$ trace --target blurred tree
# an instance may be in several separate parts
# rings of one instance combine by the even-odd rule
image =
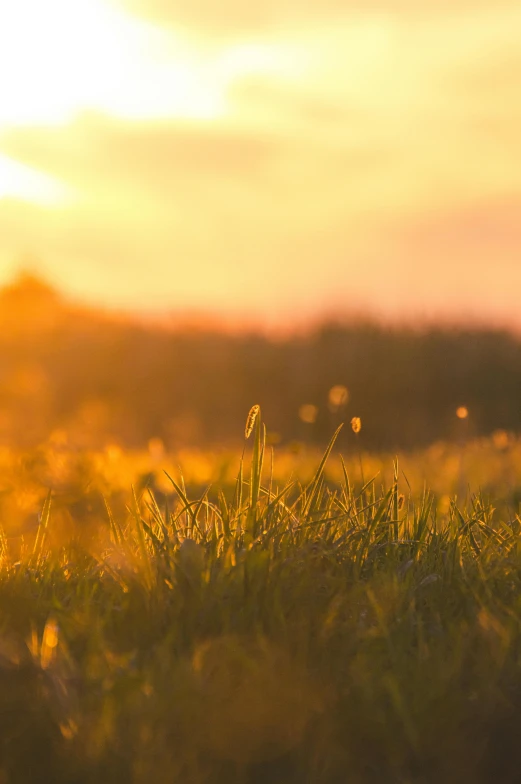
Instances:
[[[364,423],[363,446],[374,448],[414,447],[443,438],[460,438],[455,410],[463,405],[469,410],[467,432],[478,434],[521,430],[521,340],[504,330],[434,327],[416,330],[397,326],[391,329],[367,322],[325,324],[308,334],[272,339],[257,332],[232,333],[196,325],[172,328],[144,323],[71,304],[33,275],[26,274],[0,292],[0,442],[23,445],[35,444],[57,429],[67,431],[73,443],[94,446],[108,442],[145,447],[152,438],[162,439],[168,448],[191,444],[211,445],[241,441],[244,418],[252,403],[259,403],[271,431],[285,443],[304,438],[324,443],[338,423],[359,415]],[[346,427],[339,445],[347,449],[353,441]]]

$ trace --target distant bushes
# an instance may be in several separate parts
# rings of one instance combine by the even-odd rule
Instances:
[[[243,433],[243,417],[253,403],[261,404],[272,441],[326,442],[336,424],[360,415],[363,423],[362,447],[373,448],[415,447],[441,438],[458,439],[500,430],[521,431],[521,341],[504,330],[431,328],[417,331],[401,327],[389,329],[371,323],[325,324],[310,334],[274,339],[255,333],[231,334],[192,328],[169,330],[71,306],[38,280],[28,277],[0,293],[0,442],[27,445],[46,439],[53,432],[64,431],[74,443],[91,446],[111,441],[138,447],[153,438],[161,438],[168,447],[238,441]],[[456,408],[466,406],[470,416],[463,420],[456,417]]]

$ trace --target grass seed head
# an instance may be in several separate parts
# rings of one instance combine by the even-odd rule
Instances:
[[[362,426],[361,419],[360,417],[353,417],[351,420],[351,427],[354,433],[357,434],[361,431]]]
[[[256,419],[260,411],[260,405],[254,405],[250,410],[247,417],[246,421],[245,432],[245,438],[248,439],[252,432],[255,424]]]

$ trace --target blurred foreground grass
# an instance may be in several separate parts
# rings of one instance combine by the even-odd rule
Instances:
[[[185,453],[169,457],[156,440],[145,454],[126,453],[113,446],[100,453],[74,452],[60,437],[30,454],[1,452],[2,566],[0,576],[0,782],[117,782],[248,783],[513,782],[520,781],[521,637],[521,444],[506,434],[464,446],[437,445],[421,453],[399,457],[362,455],[366,487],[361,486],[359,456],[314,455],[295,448],[272,457],[258,416],[249,455]]]

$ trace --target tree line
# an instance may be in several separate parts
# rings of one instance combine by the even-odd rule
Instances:
[[[152,439],[161,439],[169,449],[187,445],[238,444],[243,434],[244,418],[252,404],[260,404],[271,441],[324,444],[337,424],[360,416],[362,423],[361,442],[365,447],[379,449],[415,448],[440,439],[458,439],[500,430],[521,431],[521,340],[504,330],[437,327],[418,329],[400,326],[390,328],[371,322],[325,323],[304,334],[275,337],[249,331],[232,333],[209,328],[169,327],[116,316],[70,304],[46,284],[28,275],[0,292],[0,443],[28,446],[62,433],[79,445],[98,446],[111,442],[131,447],[143,447]],[[468,410],[465,420],[456,415],[457,408]],[[349,436],[344,433],[344,446],[349,447]]]

